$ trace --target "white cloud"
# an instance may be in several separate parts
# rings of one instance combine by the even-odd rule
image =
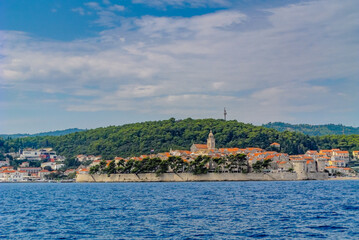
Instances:
[[[81,7],[77,7],[79,8],[75,8],[71,9],[72,11],[77,13],[81,15],[81,16],[85,15],[85,10]]]
[[[83,7],[73,8],[71,11],[76,12],[82,16],[87,15],[96,14],[98,18],[93,22],[96,24],[105,27],[114,27],[119,24],[120,16],[116,13],[121,12],[125,11],[125,7],[121,5],[115,4],[111,4],[111,2],[109,1],[103,1],[104,6],[101,5],[97,2],[88,2],[84,3],[84,9]]]
[[[350,110],[355,101],[348,102],[348,92],[358,87],[357,80],[359,73],[359,37],[357,33],[359,26],[358,8],[355,1],[347,0],[339,4],[335,1],[318,1],[266,10],[270,13],[266,20],[266,28],[245,28],[251,21],[251,16],[235,10],[222,11],[190,18],[145,16],[138,19],[122,19],[122,25],[102,32],[99,37],[69,42],[46,41],[32,38],[21,32],[2,32],[1,36],[7,43],[2,53],[0,78],[4,80],[4,84],[15,87],[20,91],[29,90],[46,91],[50,89],[67,94],[72,97],[63,100],[64,108],[70,111],[128,110],[146,112],[156,112],[181,117],[190,115],[194,117],[209,117],[222,111],[225,105],[228,109],[231,117],[245,121],[258,123],[279,120],[283,121],[294,119],[294,113],[303,113],[303,120],[311,113],[321,111],[329,118],[333,108],[346,104]],[[349,87],[338,88],[324,84],[313,84],[313,80],[345,79]],[[104,24],[113,22],[113,12],[97,8],[99,5],[87,4],[97,11]]]
[[[111,6],[110,5],[109,10],[115,11],[119,11],[120,12],[125,10],[125,7],[121,5],[115,4]]]
[[[98,4],[100,3],[94,2],[88,2],[84,4],[86,5],[86,6],[95,10],[100,10],[103,8]]]

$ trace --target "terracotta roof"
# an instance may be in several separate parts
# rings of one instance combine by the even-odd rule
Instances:
[[[347,151],[335,151],[336,153],[349,154],[349,152]]]
[[[263,151],[263,149],[259,148],[246,148],[246,150],[250,151],[254,150]]]
[[[240,150],[239,148],[220,148],[219,151],[222,152],[226,151],[231,152],[236,152]]]
[[[207,149],[208,148],[206,144],[194,144],[195,147],[199,149]]]
[[[181,153],[191,154],[191,152],[187,150],[175,150],[173,150],[178,152]]]
[[[318,152],[314,150],[309,150],[305,153],[314,154],[318,154]]]

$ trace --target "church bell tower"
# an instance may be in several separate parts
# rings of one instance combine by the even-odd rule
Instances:
[[[212,132],[212,130],[211,130],[208,136],[207,143],[207,148],[210,150],[214,150],[215,148],[215,140],[214,136]]]

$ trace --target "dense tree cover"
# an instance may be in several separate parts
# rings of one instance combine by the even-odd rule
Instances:
[[[354,149],[359,150],[359,135],[311,137],[301,133],[288,131],[280,132],[276,130],[235,121],[229,121],[210,119],[201,119],[195,120],[190,118],[182,120],[176,120],[172,118],[168,120],[147,122],[130,124],[119,126],[112,126],[68,134],[63,136],[53,136],[31,137],[11,139],[4,140],[0,138],[0,152],[10,152],[17,151],[22,148],[31,147],[31,148],[52,147],[59,154],[71,158],[78,154],[101,155],[106,159],[112,159],[116,156],[128,157],[151,153],[152,148],[155,152],[163,152],[171,149],[189,149],[192,143],[205,143],[209,132],[212,128],[216,141],[216,147],[258,147],[267,149],[271,143],[276,142],[281,144],[280,152],[285,152],[291,154],[299,154],[311,149],[340,148],[350,150]]]
[[[81,161],[80,163],[76,158],[67,158],[64,162],[64,169],[75,169],[81,165]]]
[[[331,124],[320,125],[298,124],[292,124],[280,122],[278,122],[270,123],[264,124],[263,127],[272,128],[277,130],[281,132],[286,131],[293,131],[300,132],[306,134],[310,136],[314,136],[335,135],[343,135],[343,129],[345,135],[359,134],[359,128],[352,127],[348,126],[344,126],[340,124],[339,125]]]
[[[29,137],[44,136],[60,136],[76,132],[86,131],[84,129],[72,128],[71,129],[59,130],[55,131],[45,132],[33,134],[0,134],[0,137],[4,139],[11,138]]]
[[[253,165],[253,170],[256,172],[260,172],[264,170],[264,169],[268,169],[269,166],[272,161],[271,159],[266,159],[263,161],[258,161],[254,164]]]
[[[97,165],[90,167],[90,174],[108,174],[131,173],[135,174],[144,173],[155,173],[158,175],[168,172],[180,173],[185,172],[192,173],[196,175],[205,174],[209,171],[207,164],[211,161],[217,165],[215,172],[247,172],[247,164],[246,155],[242,154],[238,154],[236,155],[231,155],[226,158],[219,158],[211,159],[207,156],[199,156],[191,162],[186,162],[180,157],[170,156],[167,160],[162,160],[159,158],[145,158],[140,161],[131,159],[126,162],[122,160],[117,163],[113,159],[107,166],[107,162],[103,160]]]

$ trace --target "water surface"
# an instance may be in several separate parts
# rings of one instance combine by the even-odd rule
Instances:
[[[65,184],[47,183],[0,184],[0,239],[157,239],[161,238],[174,239],[236,239],[240,238],[253,239],[259,238],[268,239],[308,238],[313,239],[323,238],[336,239],[359,239],[359,181],[298,181],[294,182],[201,182],[167,183],[76,183]]]

